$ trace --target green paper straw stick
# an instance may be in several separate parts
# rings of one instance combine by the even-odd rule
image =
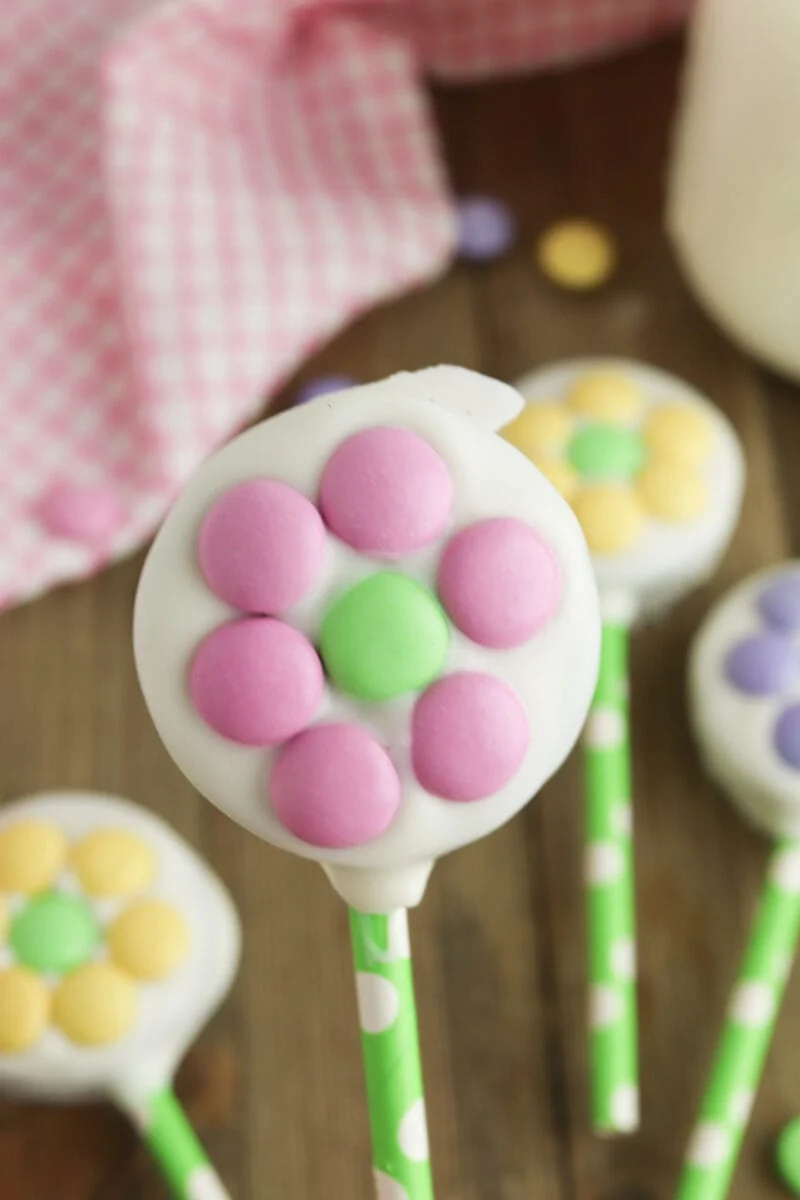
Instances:
[[[378,1200],[433,1200],[434,1193],[430,1165],[424,1095],[407,918],[405,909],[386,915],[366,915],[350,909],[350,918],[375,1179]]]
[[[679,1184],[676,1200],[722,1200],[728,1191],[752,1105],[756,1093],[800,935],[800,840],[786,840],[779,842],[770,861],[767,878],[751,931],[750,940],[729,1004],[729,1008]]]
[[[120,1101],[140,1127],[147,1146],[159,1166],[175,1200],[231,1200],[229,1193],[222,1184],[176,1096],[170,1087],[165,1087],[150,1094],[143,1104],[134,1105]]]
[[[586,795],[585,823],[586,839],[586,882],[590,1001],[590,1051],[592,1120],[595,1131],[604,1135],[634,1131],[639,1124],[638,1035],[636,991],[635,892],[632,823],[628,685],[628,625],[607,620],[603,625],[599,679],[585,733]]]

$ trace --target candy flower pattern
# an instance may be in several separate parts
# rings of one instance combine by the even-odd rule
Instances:
[[[698,405],[668,400],[654,404],[633,377],[621,371],[600,369],[578,374],[567,386],[564,394],[551,401],[529,404],[502,434],[536,464],[574,508],[593,555],[617,556],[633,550],[644,537],[650,517],[670,524],[688,524],[701,518],[710,504],[705,470],[712,452],[714,429]]]
[[[345,849],[375,840],[393,823],[402,802],[402,787],[397,766],[368,719],[371,707],[407,699],[411,767],[418,782],[434,797],[461,804],[491,797],[515,775],[527,752],[530,735],[527,713],[515,690],[490,670],[492,654],[513,649],[537,638],[559,606],[562,584],[559,563],[550,545],[534,526],[510,516],[476,520],[452,535],[448,530],[454,483],[441,456],[419,435],[402,428],[375,425],[342,440],[323,468],[317,504],[285,483],[265,477],[242,482],[220,495],[203,520],[198,546],[199,563],[208,588],[240,614],[214,629],[199,645],[190,666],[190,690],[197,712],[218,735],[243,745],[276,749],[267,789],[279,821],[297,838],[318,848]],[[330,540],[335,539],[353,552],[353,579],[329,581],[316,627],[301,629],[286,611],[312,595],[324,577]],[[418,579],[413,557],[434,547],[438,557],[435,589]],[[472,645],[470,670],[451,667],[455,635]]]
[[[71,842],[57,823],[34,818],[16,821],[0,830],[0,1055],[17,1055],[36,1050],[45,1038],[65,1039],[75,1047],[101,1048],[121,1041],[136,1026],[141,990],[168,980],[181,967],[189,951],[189,933],[181,912],[159,896],[157,856],[149,844],[129,830],[102,826]]]
[[[770,701],[776,709],[771,725],[771,745],[782,767],[800,776],[800,569],[794,568],[776,576],[760,590],[755,598],[757,617],[760,628],[736,640],[727,653],[724,670],[726,678],[739,694],[753,701]]]

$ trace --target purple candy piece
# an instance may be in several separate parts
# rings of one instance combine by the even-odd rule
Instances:
[[[488,261],[501,256],[509,249],[516,237],[516,221],[509,207],[501,200],[492,196],[475,195],[462,197],[458,203],[458,255],[467,261],[480,262]]]
[[[785,763],[791,767],[800,770],[800,704],[795,704],[784,710],[775,726],[774,741],[778,753]]]
[[[782,631],[792,631],[800,629],[800,572],[796,571],[790,574],[785,574],[767,587],[759,596],[758,607],[761,614],[768,624],[774,629]]]
[[[728,654],[725,665],[726,678],[739,690],[751,695],[763,696],[778,693],[790,687],[800,676],[800,653],[789,639],[772,632],[746,638],[737,643]]]
[[[311,380],[300,389],[295,396],[294,401],[295,405],[303,404],[324,395],[346,390],[357,385],[357,381],[352,377],[341,374],[330,375],[317,377]]]

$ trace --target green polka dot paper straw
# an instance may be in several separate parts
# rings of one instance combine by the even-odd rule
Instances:
[[[164,1087],[150,1094],[143,1103],[134,1104],[120,1100],[140,1129],[144,1140],[160,1169],[175,1200],[232,1200],[211,1164],[206,1153],[171,1087]]]
[[[433,1200],[433,1192],[407,917],[404,909],[388,915],[367,915],[350,908],[350,920],[370,1124],[377,1200]]]
[[[726,1020],[687,1154],[676,1200],[722,1200],[727,1194],[760,1078],[800,934],[800,840],[780,842],[772,857],[764,890],[752,927],[749,944],[730,1001]]]
[[[636,1002],[635,903],[628,706],[628,627],[608,620],[603,625],[600,674],[585,733],[586,791],[586,881],[590,1000],[590,1052],[592,1121],[596,1132],[605,1134],[628,1133],[638,1128],[639,1116],[637,1006]]]

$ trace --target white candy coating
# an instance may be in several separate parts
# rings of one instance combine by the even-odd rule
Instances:
[[[537,469],[491,431],[505,425],[522,407],[514,389],[461,368],[437,367],[325,397],[265,421],[218,452],[199,470],[167,519],[145,563],[136,604],[134,638],[136,660],[144,696],[161,737],[179,767],[204,795],[244,826],[275,845],[322,863],[337,890],[355,908],[383,912],[419,903],[435,858],[492,832],[512,817],[560,766],[579,735],[596,681],[599,652],[599,609],[591,564],[580,528],[569,507]],[[401,426],[420,435],[444,459],[456,489],[450,529],[436,545],[393,564],[434,591],[441,550],[451,533],[482,518],[508,516],[531,523],[553,548],[564,574],[560,609],[532,641],[512,651],[492,651],[469,641],[453,627],[444,674],[459,670],[487,671],[512,686],[528,714],[532,738],[525,760],[511,782],[489,798],[465,803],[446,802],[422,789],[411,769],[409,722],[414,695],[376,706],[361,703],[329,686],[317,721],[359,721],[386,747],[402,783],[402,807],[386,832],[369,843],[345,850],[320,849],[293,836],[278,820],[266,791],[274,749],[246,747],[219,737],[200,719],[189,698],[186,673],[198,643],[214,628],[234,614],[206,588],[197,566],[197,536],[205,514],[218,495],[243,480],[260,477],[282,480],[316,502],[321,471],[332,452],[349,434],[378,425]],[[343,587],[376,571],[378,563],[330,537],[322,583],[284,617],[315,643],[322,614]]]
[[[98,915],[104,912],[107,919],[139,898],[164,900],[180,912],[189,931],[188,959],[171,975],[159,983],[137,984],[138,1015],[128,1035],[107,1046],[82,1047],[70,1041],[52,1024],[33,1048],[20,1053],[0,1054],[0,1091],[24,1098],[70,1101],[108,1095],[130,1109],[156,1088],[167,1085],[186,1050],[228,992],[239,964],[240,929],[237,915],[226,889],[198,855],[165,823],[149,811],[117,797],[81,792],[36,794],[4,805],[0,817],[0,832],[22,820],[42,820],[58,827],[72,843],[102,828],[126,831],[143,840],[154,852],[158,866],[157,876],[145,892],[119,902],[105,901],[95,904]]]
[[[782,564],[754,574],[727,592],[712,608],[696,634],[691,648],[688,675],[688,697],[692,727],[706,770],[749,820],[773,837],[800,837],[800,771],[783,761],[774,746],[775,726],[783,710],[800,701],[800,680],[766,696],[749,695],[736,688],[726,676],[725,664],[731,651],[741,639],[769,631],[757,604],[766,587],[789,572],[800,573],[800,562]],[[793,645],[800,656],[800,631],[785,634],[788,650]]]
[[[631,621],[657,616],[714,574],[737,525],[745,483],[744,455],[738,437],[727,419],[705,396],[679,378],[649,365],[626,359],[600,358],[566,360],[530,373],[516,383],[527,403],[549,402],[565,397],[571,385],[582,375],[598,371],[623,374],[640,388],[646,400],[646,410],[632,425],[639,429],[655,408],[663,403],[677,403],[697,408],[708,417],[714,431],[714,445],[708,462],[701,468],[711,501],[704,513],[694,521],[673,523],[649,517],[645,534],[630,551],[593,558],[604,614],[611,618]]]

